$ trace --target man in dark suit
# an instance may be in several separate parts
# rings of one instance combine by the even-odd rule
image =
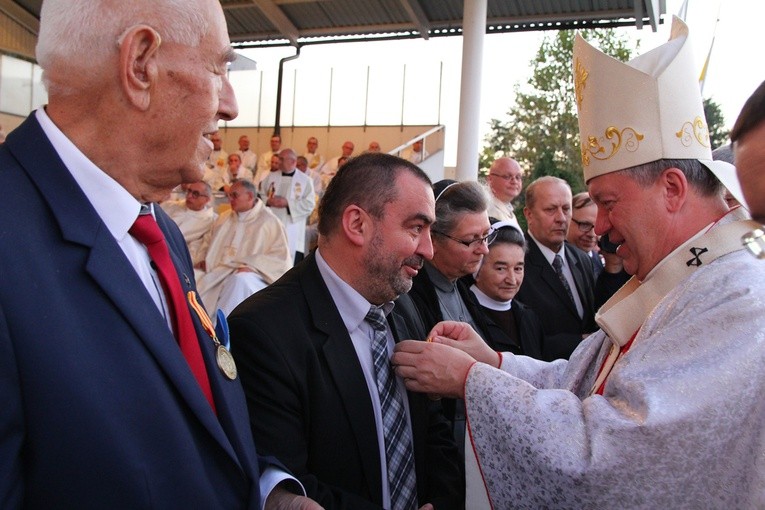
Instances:
[[[230,120],[237,115],[236,101],[224,73],[231,51],[220,3],[212,0],[197,0],[171,6],[156,0],[118,4],[85,0],[47,0],[42,6],[38,53],[49,92],[49,104],[31,115],[0,148],[0,186],[10,191],[1,204],[3,225],[0,230],[0,437],[0,498],[3,508],[242,508],[259,509],[263,503],[259,483],[266,491],[282,478],[274,463],[257,456],[248,426],[246,403],[239,381],[229,366],[216,362],[216,343],[204,327],[205,312],[198,305],[190,257],[179,229],[153,202],[167,196],[177,184],[199,180],[210,146],[203,136],[215,130],[218,119]],[[289,494],[280,486],[270,492],[266,507],[319,508],[314,502]],[[150,232],[154,239],[139,242],[140,233]]]
[[[262,450],[279,458],[303,482],[308,495],[329,509],[414,508],[431,503],[436,509],[461,507],[464,503],[464,480],[456,448],[439,404],[422,395],[406,393],[402,380],[396,377],[392,394],[380,390],[377,379],[381,372],[392,373],[388,360],[395,341],[411,338],[423,340],[425,333],[416,314],[391,301],[410,290],[413,278],[433,252],[429,231],[434,218],[434,199],[427,176],[412,163],[386,154],[368,153],[349,160],[331,181],[320,205],[319,248],[274,284],[244,301],[229,317],[233,349],[237,357],[251,413],[254,438]],[[385,450],[399,449],[415,460],[410,489],[416,490],[416,500],[400,504],[394,477],[399,476]],[[377,339],[365,316],[372,310],[389,311],[384,339],[384,366],[376,366],[373,351]],[[384,395],[404,402],[405,416],[400,437],[393,437],[386,425]]]
[[[536,180],[527,187],[524,212],[528,226],[527,238],[528,246],[525,262],[525,278],[516,298],[534,310],[541,320],[545,336],[542,354],[543,359],[551,361],[560,358],[568,358],[583,338],[597,329],[594,319],[594,279],[591,262],[583,252],[565,240],[571,217],[572,199],[570,187],[561,179],[549,175]]]

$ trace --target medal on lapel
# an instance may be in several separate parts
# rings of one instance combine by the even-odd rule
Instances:
[[[219,328],[213,328],[211,320],[196,298],[196,293],[193,291],[188,291],[187,296],[189,303],[198,316],[203,327],[212,339],[216,347],[216,362],[223,375],[230,380],[235,380],[238,374],[234,358],[227,348],[219,341],[216,329],[220,330],[226,344],[228,344],[228,328],[223,314],[219,309],[217,317]]]

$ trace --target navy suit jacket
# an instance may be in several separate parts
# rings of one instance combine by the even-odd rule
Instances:
[[[165,321],[135,271],[43,133],[33,114],[0,145],[0,187],[7,191],[0,205],[0,370],[0,500],[4,508],[98,508],[123,509],[162,508],[259,508],[258,478],[266,461],[257,457],[249,429],[247,409],[240,381],[224,379],[215,362],[213,343],[192,311],[217,408],[217,418],[201,391]],[[157,220],[166,237],[185,292],[195,290],[192,265],[181,233],[160,208],[155,207]]]
[[[239,363],[252,416],[259,418],[252,422],[254,438],[263,452],[275,456],[287,466],[303,484],[308,495],[328,509],[380,510],[382,502],[381,469],[375,421],[366,381],[350,336],[317,266],[314,252],[275,283],[244,301],[229,316],[233,352]],[[422,394],[407,392],[410,412],[419,504],[431,502],[436,509],[461,508],[464,504],[464,478],[453,439],[439,406]],[[395,339],[425,338],[418,316],[408,316],[398,303],[388,317]]]
[[[566,241],[565,246],[566,259],[573,275],[584,312],[583,317],[579,317],[576,307],[567,294],[555,271],[544,256],[534,240],[527,235],[528,250],[525,257],[525,276],[516,298],[532,309],[541,320],[544,334],[544,342],[542,352],[542,359],[550,361],[560,358],[568,359],[580,342],[584,333],[592,333],[598,329],[594,320],[594,279],[591,261],[584,252]]]

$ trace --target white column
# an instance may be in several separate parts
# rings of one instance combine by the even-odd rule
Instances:
[[[460,181],[477,179],[478,173],[480,106],[482,68],[483,52],[483,42],[486,30],[487,8],[487,0],[464,0],[463,39],[462,68],[457,158],[456,179]]]

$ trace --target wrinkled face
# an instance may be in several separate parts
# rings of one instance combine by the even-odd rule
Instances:
[[[516,244],[504,243],[495,243],[490,246],[489,252],[485,257],[480,269],[475,278],[476,286],[489,297],[498,301],[508,301],[514,298],[523,282],[525,261],[525,254],[522,248]]]
[[[385,205],[383,218],[373,220],[375,228],[363,259],[366,270],[365,287],[363,294],[372,304],[379,304],[392,300],[411,289],[413,279],[421,268],[424,260],[432,258],[433,252],[430,235],[430,226],[434,219],[434,210],[435,204],[431,186],[408,172],[401,172],[396,179],[398,194],[397,200]]]
[[[195,211],[201,211],[207,204],[211,198],[207,191],[207,188],[204,183],[200,182],[190,183],[185,186],[186,190],[186,198],[185,202],[188,209]]]
[[[593,203],[572,211],[572,217],[567,236],[569,242],[574,244],[581,249],[586,252],[593,250],[597,244],[597,236],[594,229],[597,213],[597,206]]]
[[[229,171],[233,174],[238,173],[241,163],[241,159],[238,154],[232,154],[228,156],[228,161]]]
[[[520,193],[522,189],[522,181],[523,173],[519,164],[513,160],[504,158],[494,163],[491,168],[487,177],[487,181],[493,194],[501,201],[506,203],[515,199]]]
[[[239,150],[243,151],[243,152],[248,150],[250,146],[250,143],[249,138],[245,135],[244,135],[239,138],[238,142],[239,146]]]
[[[380,144],[374,141],[369,144],[368,149],[369,152],[380,152],[381,150]]]
[[[314,154],[316,151],[318,147],[318,141],[316,138],[312,137],[308,139],[307,144],[307,148],[309,153]]]
[[[203,177],[203,166],[214,145],[207,137],[218,130],[218,120],[232,120],[238,113],[236,99],[226,76],[228,62],[233,61],[235,54],[230,46],[224,16],[219,2],[206,1],[202,3],[210,21],[209,32],[204,36],[198,46],[192,47],[164,40],[158,52],[158,79],[156,92],[152,97],[153,118],[155,122],[147,132],[149,148],[146,155],[153,163],[147,166],[148,175],[143,179],[157,186],[174,186],[181,182],[197,182]]]
[[[270,170],[270,171],[274,172],[280,170],[281,162],[280,158],[278,154],[274,154],[271,159]]]
[[[243,186],[241,184],[235,183],[231,188],[228,195],[230,205],[232,210],[238,213],[248,211],[254,207],[255,199],[254,195]]]
[[[535,199],[532,207],[524,207],[524,214],[527,220],[529,232],[542,244],[555,252],[559,251],[566,238],[571,216],[571,206],[572,196],[570,190],[566,185],[556,182],[541,182],[536,185],[534,193]]]
[[[278,152],[280,148],[281,144],[281,140],[280,136],[272,136],[270,140],[270,145],[272,152]]]
[[[765,223],[765,122],[761,122],[759,126],[737,141],[734,148],[737,173],[743,192],[746,201],[753,218],[760,223]]]
[[[623,172],[603,174],[590,180],[588,186],[590,195],[598,207],[596,221],[595,233],[601,236],[608,233],[610,242],[619,245],[615,253],[623,259],[624,270],[642,280],[673,248],[672,240],[667,240],[673,228],[662,199],[663,191],[659,183],[643,188],[633,179]]]
[[[445,232],[449,237],[434,232],[433,239],[434,253],[433,264],[443,275],[452,280],[471,274],[477,271],[484,257],[488,252],[486,241],[480,241],[490,233],[490,227],[487,212],[465,212],[459,217],[452,232]],[[471,243],[467,247],[465,243]]]
[[[354,144],[350,142],[345,142],[342,147],[342,155],[346,157],[350,157],[352,154],[354,150]]]

